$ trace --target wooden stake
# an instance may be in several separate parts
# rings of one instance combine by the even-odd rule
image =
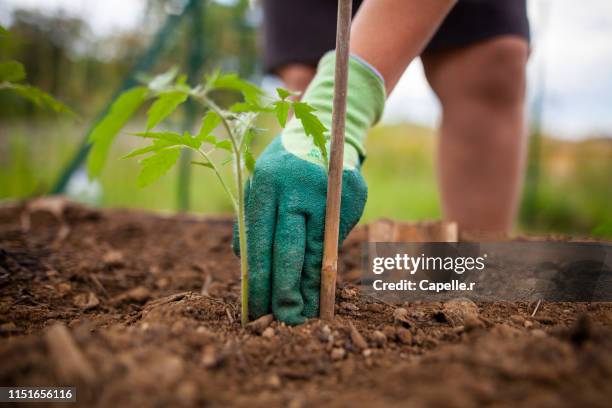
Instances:
[[[352,7],[352,0],[338,0],[338,9],[336,44],[336,57],[332,119],[330,158],[329,165],[326,212],[325,221],[324,250],[321,275],[320,314],[321,319],[332,320],[334,316],[335,294],[337,271],[339,223],[341,200],[344,140],[348,75],[349,44]]]

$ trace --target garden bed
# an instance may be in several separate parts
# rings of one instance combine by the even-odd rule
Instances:
[[[342,247],[336,320],[328,325],[315,319],[300,327],[288,327],[276,322],[249,329],[241,328],[239,316],[239,263],[230,249],[232,226],[231,219],[162,215],[138,211],[93,209],[59,200],[6,204],[0,208],[0,384],[4,386],[77,386],[77,401],[84,406],[226,406],[360,406],[369,405],[470,407],[477,405],[506,406],[608,406],[612,396],[612,304],[543,303],[532,318],[533,304],[508,302],[472,304],[412,303],[389,305],[361,295],[355,284],[360,275],[361,244],[367,237],[364,227],[357,228]]]

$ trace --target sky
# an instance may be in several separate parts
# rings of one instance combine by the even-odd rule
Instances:
[[[528,68],[528,109],[533,103],[534,97],[542,87],[541,79],[544,78],[545,93],[542,125],[544,130],[561,138],[574,139],[603,134],[612,135],[612,1],[608,0],[528,0],[529,14],[532,32],[532,52]],[[145,2],[141,0],[1,0],[0,5],[0,23],[7,24],[12,8],[35,8],[52,14],[62,9],[66,14],[78,15],[89,23],[94,34],[104,36],[118,31],[131,30],[137,26],[144,11]],[[423,75],[421,63],[417,60],[411,64],[387,103],[383,123],[394,123],[409,121],[435,127],[440,115],[439,106]]]

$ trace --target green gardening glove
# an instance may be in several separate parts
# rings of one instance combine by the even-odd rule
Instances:
[[[321,155],[310,137],[306,136],[299,121],[294,118],[288,124],[284,132],[271,143],[257,160],[252,178],[247,183],[245,192],[249,281],[249,311],[251,320],[271,312],[279,320],[291,325],[302,324],[306,319],[319,316],[319,299],[327,184],[327,175]],[[343,182],[339,238],[341,243],[362,216],[367,196],[367,186],[359,171],[364,154],[363,143],[366,132],[381,116],[385,99],[383,79],[368,65],[355,57],[350,57],[349,72]],[[317,109],[315,113],[327,128],[331,128],[335,54],[331,51],[320,60],[317,73],[302,99]],[[234,250],[239,250],[237,233],[234,234]]]

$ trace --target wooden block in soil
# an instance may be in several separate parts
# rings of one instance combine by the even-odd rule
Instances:
[[[368,231],[368,242],[457,242],[459,234],[456,222],[432,221],[412,222],[398,221],[382,218],[367,225]]]

